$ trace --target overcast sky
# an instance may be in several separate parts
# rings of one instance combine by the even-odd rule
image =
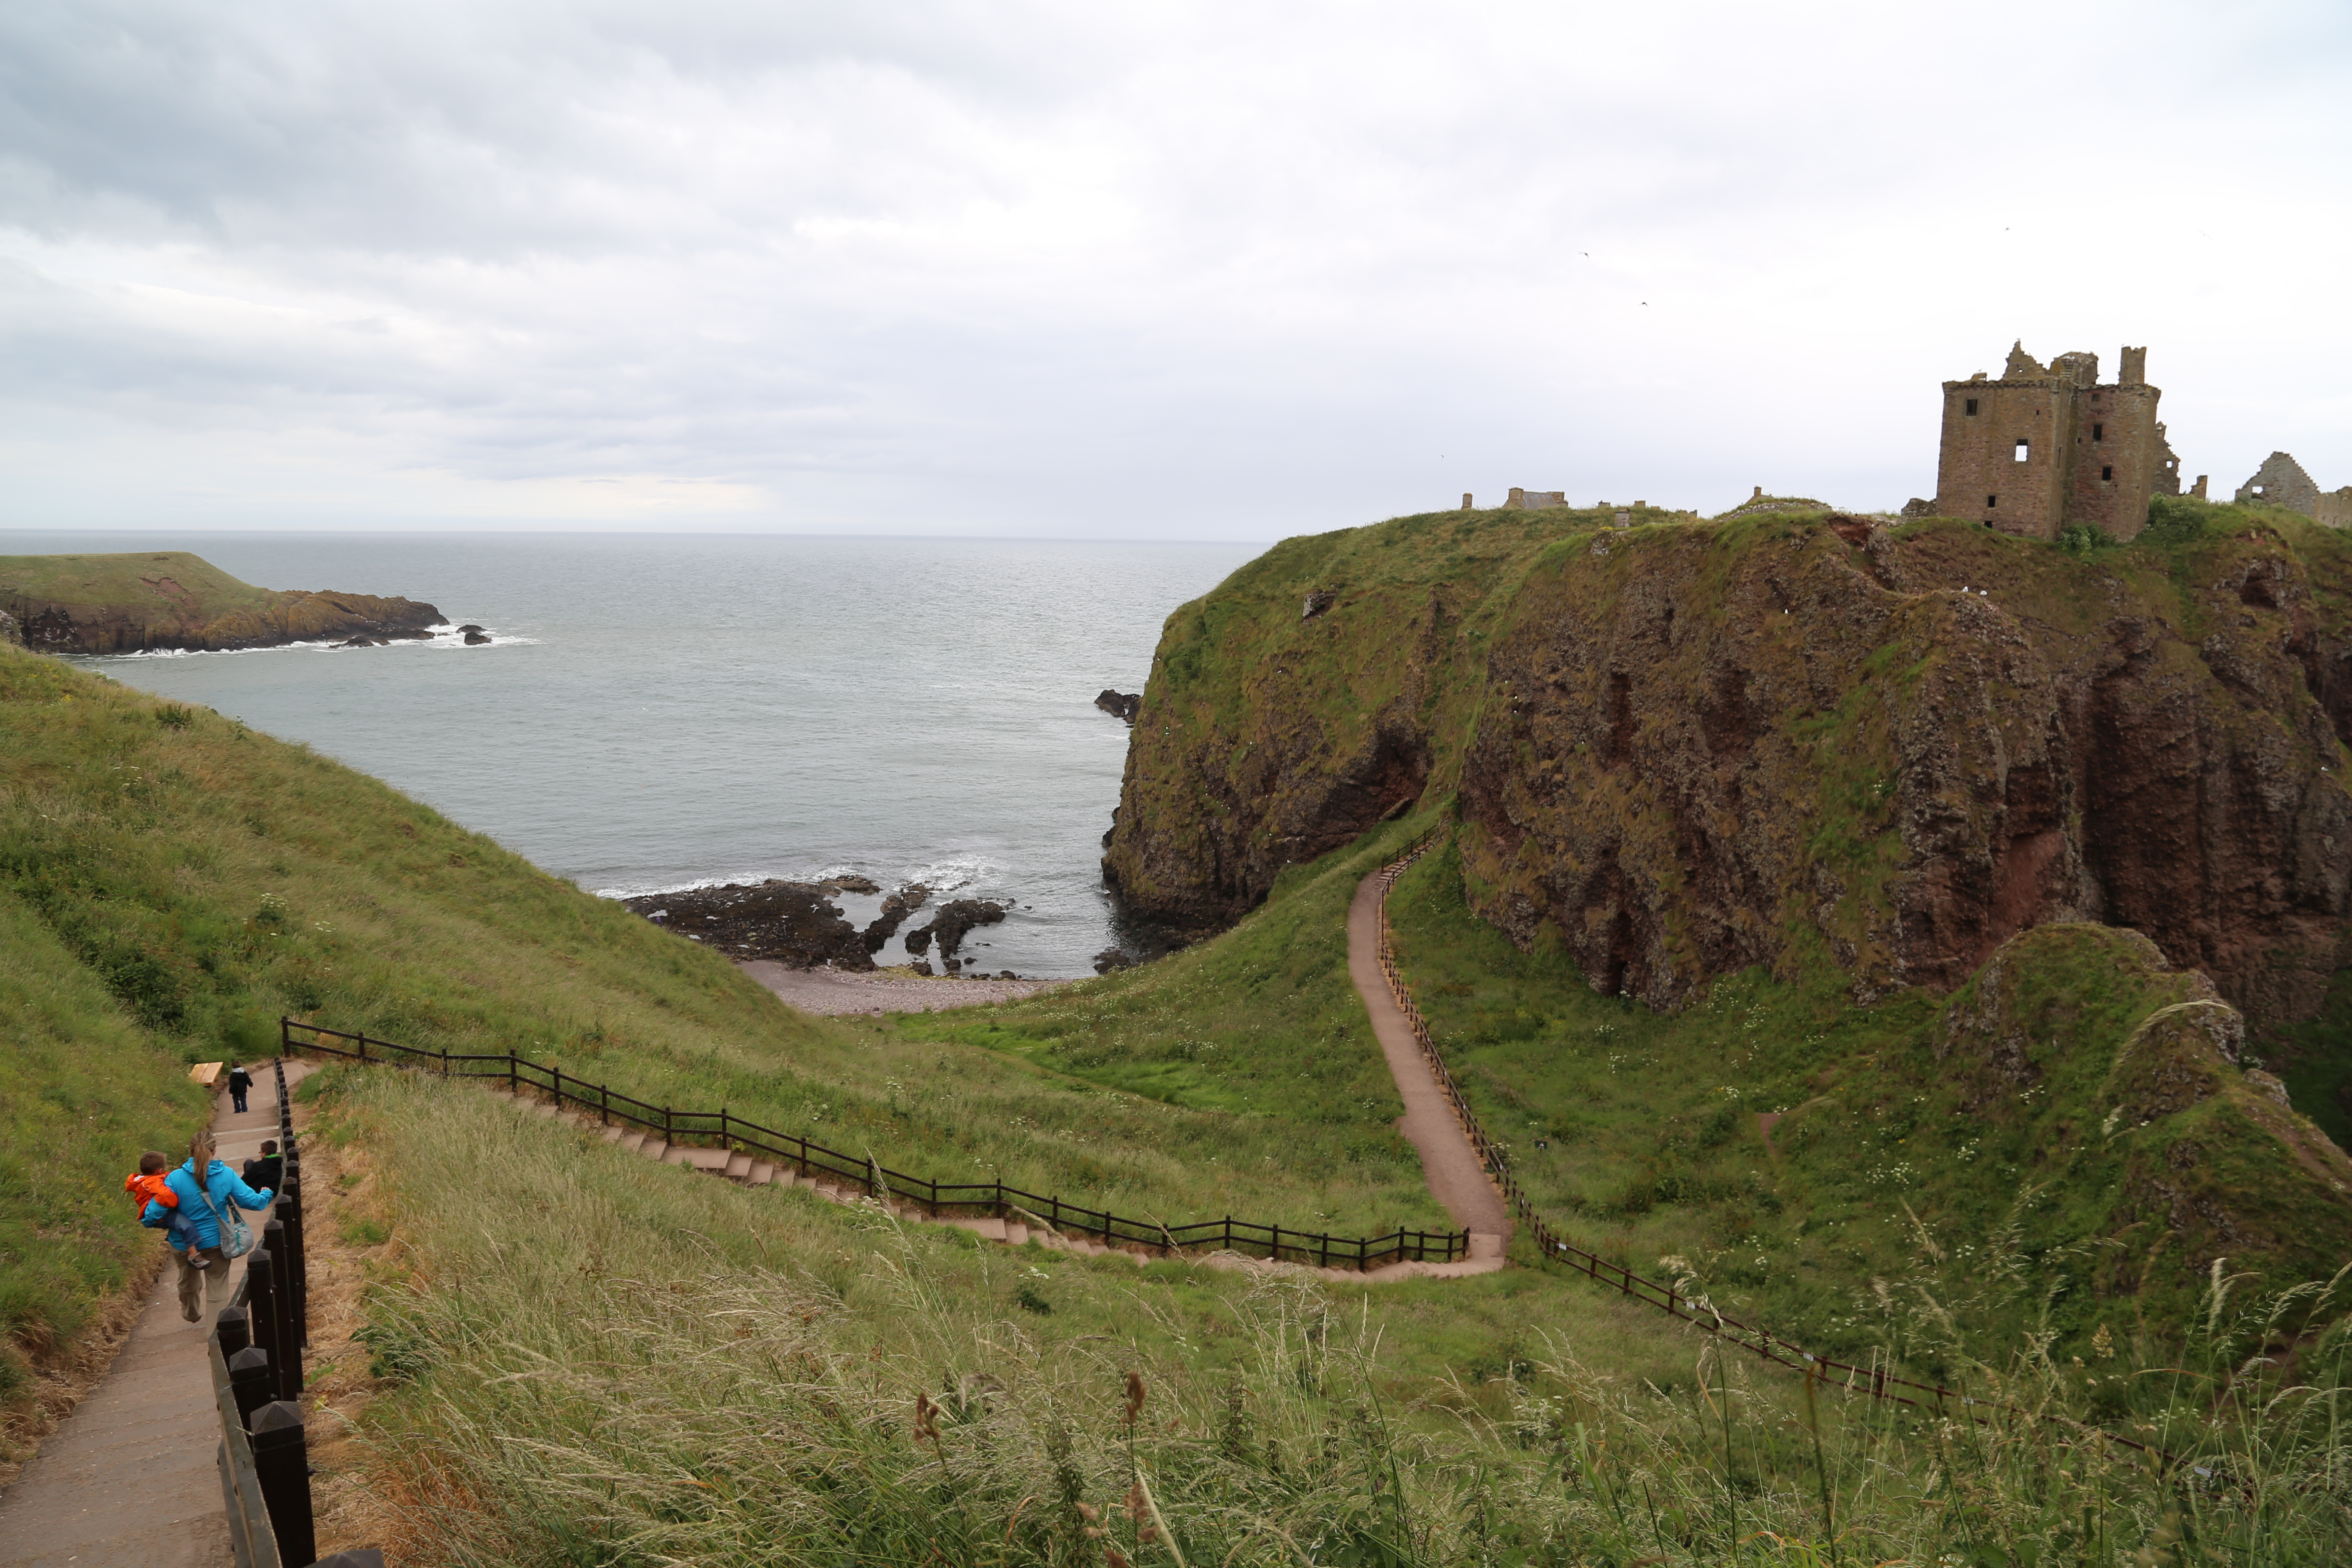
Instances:
[[[13,0],[0,9],[0,528],[593,528],[1254,540],[1344,526],[1525,487],[1720,510],[1756,486],[1873,509],[1933,492],[1940,380],[1998,369],[2013,337],[2040,356],[2143,343],[2183,468],[2233,489],[2273,447],[2294,451],[2326,489],[2352,477],[2352,5],[1383,5],[426,0]]]

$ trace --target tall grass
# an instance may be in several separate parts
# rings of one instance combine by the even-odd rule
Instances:
[[[2143,1365],[2125,1336],[2084,1365],[2053,1358],[2037,1339],[1980,1347],[1966,1310],[1900,1283],[1885,1291],[1885,1355],[1913,1354],[1906,1339],[1940,1336],[1975,1384],[2024,1414],[1914,1413],[1787,1379],[1685,1335],[1675,1376],[1636,1379],[1607,1367],[1570,1332],[1545,1334],[1474,1388],[1459,1371],[1398,1375],[1413,1315],[1302,1277],[1257,1279],[998,1249],[772,1191],[751,1191],[638,1162],[457,1086],[338,1072],[327,1100],[338,1137],[363,1141],[381,1171],[401,1266],[375,1287],[367,1337],[383,1388],[362,1424],[363,1524],[410,1562],[457,1563],[2324,1563],[2346,1547],[2352,1452],[2336,1421],[2346,1335],[2340,1282],[2263,1298],[2224,1274],[2214,1280],[2183,1359]],[[2119,1379],[2164,1391],[2150,1433],[2185,1460],[2166,1469],[2084,1432],[2102,1389]],[[2289,1358],[2240,1356],[2249,1340],[2291,1349]]]

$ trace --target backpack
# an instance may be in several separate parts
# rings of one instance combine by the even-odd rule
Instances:
[[[254,1245],[251,1230],[233,1203],[225,1217],[209,1193],[209,1169],[197,1179],[199,1193],[215,1222],[219,1249],[225,1257],[234,1259],[245,1256]]]

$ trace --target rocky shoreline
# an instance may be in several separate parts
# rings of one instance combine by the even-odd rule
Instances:
[[[931,898],[932,889],[921,883],[908,883],[887,895],[877,917],[861,930],[848,920],[835,900],[844,893],[880,896],[881,886],[861,876],[845,876],[810,883],[772,878],[759,883],[694,889],[624,899],[625,907],[681,935],[743,962],[772,962],[803,970],[824,968],[849,973],[872,973],[877,968],[873,958]],[[930,921],[906,934],[910,975],[932,976],[932,951],[944,974],[978,973],[977,962],[961,953],[966,939],[975,929],[1004,921],[1011,906],[993,900],[961,899],[941,904]],[[1007,969],[995,977],[1011,982],[1022,978]]]

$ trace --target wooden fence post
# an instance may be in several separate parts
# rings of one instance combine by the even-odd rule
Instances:
[[[267,1503],[281,1563],[310,1565],[317,1558],[303,1416],[299,1403],[283,1400],[262,1407],[252,1419],[251,1440],[256,1470]]]
[[[249,1433],[256,1412],[276,1400],[275,1379],[267,1352],[257,1346],[246,1346],[226,1359],[233,1400],[241,1424]]]

